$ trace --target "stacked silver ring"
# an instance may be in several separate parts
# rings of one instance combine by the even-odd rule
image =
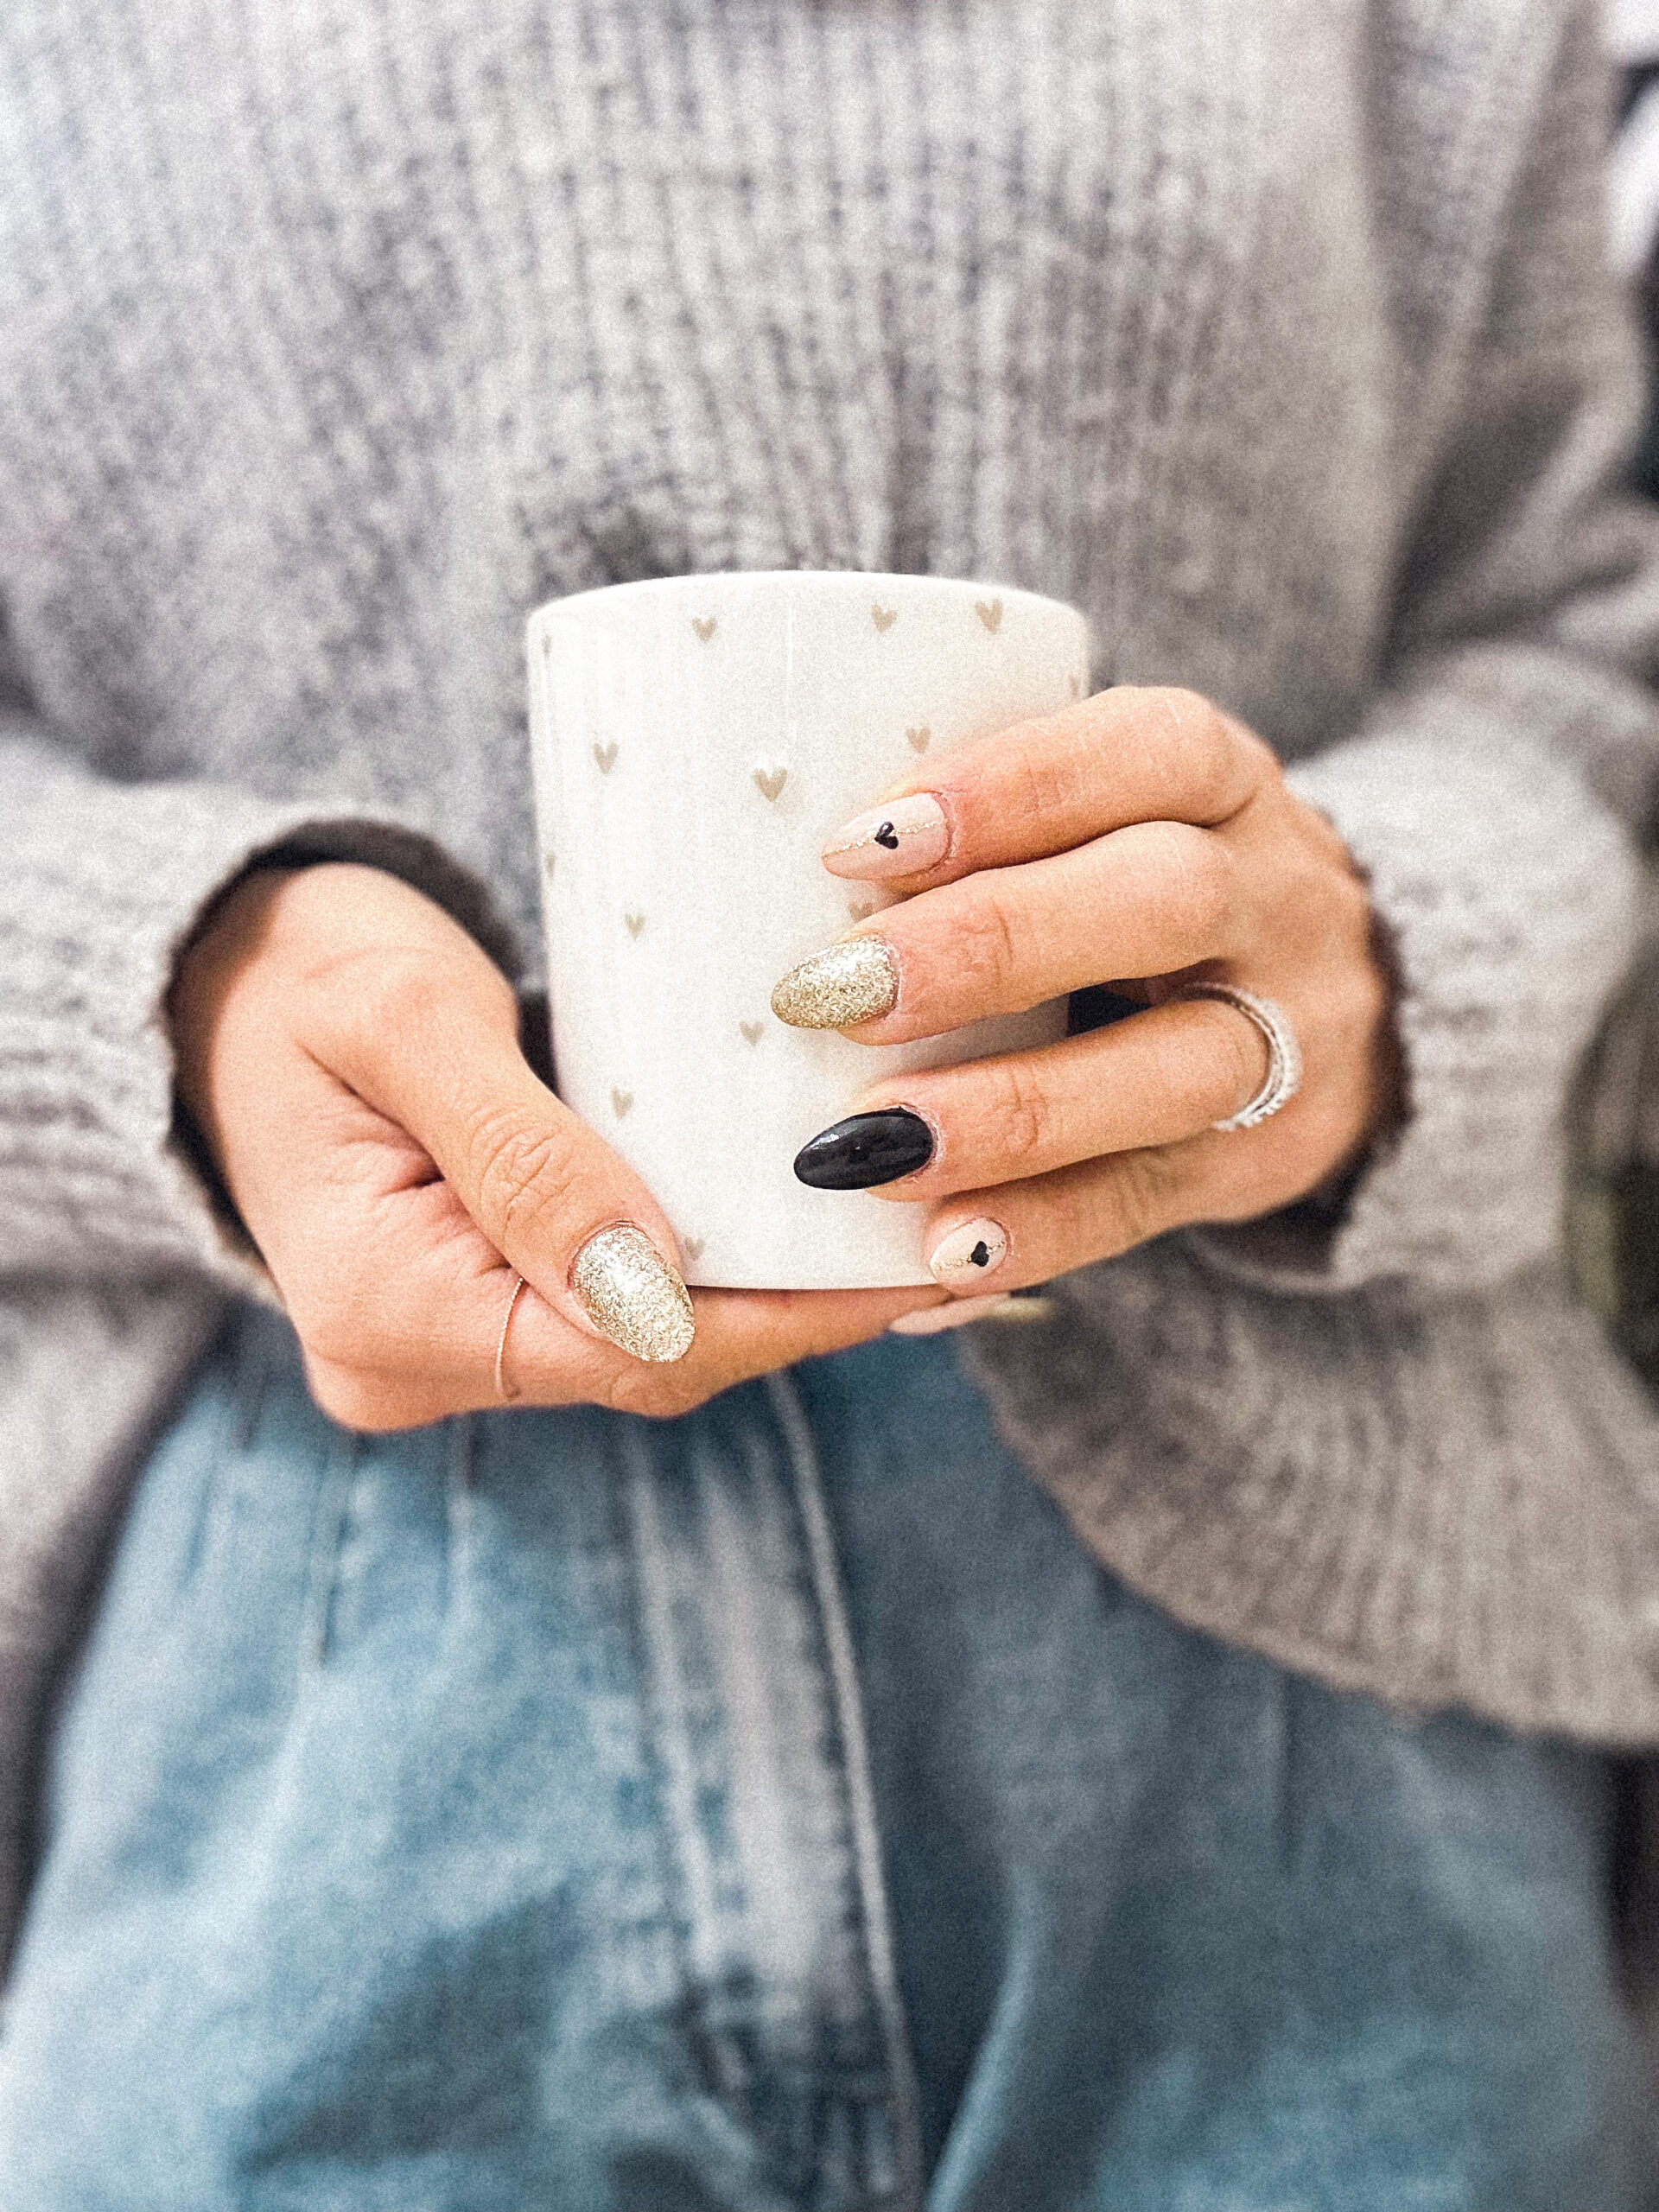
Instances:
[[[1296,1094],[1301,1077],[1301,1058],[1296,1037],[1287,1016],[1274,1003],[1241,988],[1221,983],[1199,982],[1185,987],[1179,995],[1185,1000],[1211,999],[1233,1007],[1249,1020],[1261,1033],[1268,1046],[1268,1065],[1266,1077],[1259,1091],[1237,1112],[1212,1124],[1217,1131],[1230,1132],[1254,1128],[1276,1113]]]

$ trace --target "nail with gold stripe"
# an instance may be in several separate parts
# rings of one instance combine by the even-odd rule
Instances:
[[[802,962],[776,985],[771,997],[772,1009],[780,1020],[799,1028],[842,1029],[891,1012],[899,997],[899,968],[891,949],[880,938],[860,935],[835,944]]]
[[[1007,1230],[989,1217],[976,1217],[953,1229],[940,1238],[927,1256],[927,1264],[936,1280],[948,1286],[982,1279],[1001,1264],[1009,1251]]]

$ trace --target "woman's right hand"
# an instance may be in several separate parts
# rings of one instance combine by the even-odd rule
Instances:
[[[516,1401],[543,1406],[590,1401],[645,1414],[677,1415],[733,1384],[804,1357],[865,1341],[901,1313],[941,1301],[938,1292],[699,1292],[690,1334],[672,1229],[638,1177],[540,1082],[520,1052],[513,989],[479,944],[438,906],[401,880],[372,867],[333,863],[255,871],[236,887],[182,959],[170,1001],[181,1094],[275,1283],[302,1344],[311,1390],[326,1413],[357,1429],[392,1430],[499,1403],[496,1358],[516,1273],[525,1280],[512,1313],[503,1370]],[[644,1234],[658,1261],[626,1239],[592,1241],[626,1224]]]

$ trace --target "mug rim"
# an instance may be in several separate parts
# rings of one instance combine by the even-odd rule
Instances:
[[[939,576],[927,574],[833,569],[727,569],[694,572],[672,576],[642,578],[590,588],[541,602],[527,615],[526,627],[531,630],[546,615],[578,609],[591,601],[688,592],[711,585],[788,582],[806,588],[895,587],[938,592],[993,592],[1003,598],[1061,611],[1089,626],[1089,617],[1073,603],[1046,594],[986,578]]]

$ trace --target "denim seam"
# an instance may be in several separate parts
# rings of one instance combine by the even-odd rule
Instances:
[[[233,1449],[239,1456],[251,1450],[271,1382],[275,1353],[270,1330],[241,1328],[237,1331],[231,1402]],[[226,1331],[235,1324],[227,1321]]]
[[[448,1628],[454,1624],[454,1593],[467,1584],[470,1578],[477,1507],[479,1415],[470,1413],[457,1416],[449,1423],[444,1480],[444,1575],[442,1604],[442,1618]]]
[[[209,1551],[227,1470],[250,1452],[267,1393],[270,1368],[267,1344],[256,1332],[239,1326],[238,1309],[232,1308],[211,1344],[197,1363],[179,1404],[193,1403],[210,1370],[217,1365],[223,1370],[224,1384],[216,1395],[213,1446],[207,1454],[192,1533],[182,1558],[175,1603],[179,1603]]]
[[[889,2078],[893,2084],[899,2185],[899,2212],[921,2212],[924,2183],[918,2091],[898,1977],[861,1697],[849,1627],[810,1426],[797,1390],[786,1372],[774,1372],[765,1378],[790,1465],[822,1631],[829,1681],[842,1743],[845,1784],[862,1925],[866,1964],[887,2050]]]
[[[671,1808],[667,1716],[663,1707],[658,1656],[648,1625],[639,1521],[639,1485],[650,1477],[650,1458],[632,1426],[626,1426],[620,1478],[609,1487],[614,1555],[623,1567],[622,1590],[639,1695],[645,1781],[654,1801],[655,1857],[678,2001],[678,2024],[683,2041],[664,2051],[663,2063],[671,2083],[681,2094],[721,2096],[718,2079],[709,2078],[708,2055],[699,2046],[701,2022],[685,1872]]]
[[[316,1497],[303,1611],[301,1626],[299,1679],[324,1664],[327,1659],[333,1630],[340,1549],[357,1475],[360,1439],[353,1433],[341,1430],[331,1439],[327,1469]]]

